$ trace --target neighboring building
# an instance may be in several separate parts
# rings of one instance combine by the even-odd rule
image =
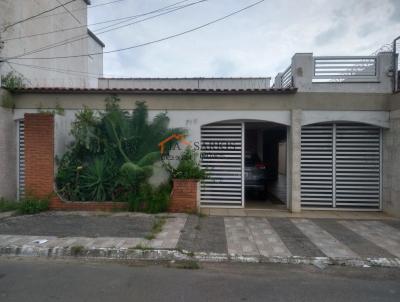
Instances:
[[[66,56],[102,52],[104,45],[87,27],[87,8],[90,4],[90,0],[77,0],[65,5],[66,9],[62,7],[11,27],[2,33],[4,28],[18,21],[58,6],[66,1],[45,0],[37,1],[15,0],[2,0],[0,4],[0,41],[4,41],[4,48],[0,50],[0,58],[8,58],[23,54],[27,57],[45,57]],[[30,87],[69,87],[92,88],[97,87],[97,78],[103,76],[103,59],[101,55],[52,60],[11,60],[16,64],[0,63],[0,74],[4,75],[11,71],[22,74],[25,79],[25,84]],[[29,54],[30,51],[35,50],[67,40],[68,39],[77,41],[55,47],[36,53]],[[33,36],[36,34],[43,33],[57,31],[51,34]],[[78,27],[72,30],[61,31],[59,30]],[[27,37],[19,39],[12,38]]]
[[[287,70],[276,77],[272,89],[267,78],[218,78],[160,79],[100,79],[98,89],[38,88],[22,89],[11,94],[16,106],[13,112],[3,110],[2,129],[16,129],[4,141],[9,147],[1,149],[0,164],[0,196],[6,191],[13,196],[24,190],[25,157],[23,152],[30,147],[25,145],[24,135],[33,129],[24,129],[24,114],[37,113],[39,103],[44,110],[59,107],[65,108],[65,116],[55,116],[55,135],[49,135],[51,147],[54,139],[54,150],[41,155],[41,159],[46,158],[53,164],[53,155],[62,156],[70,139],[69,132],[75,113],[85,105],[98,110],[104,110],[104,99],[111,94],[119,94],[122,108],[132,110],[138,100],[146,101],[151,116],[167,110],[172,127],[182,127],[188,130],[187,140],[208,146],[216,142],[228,142],[235,149],[202,150],[203,155],[219,154],[218,160],[208,155],[201,160],[202,165],[210,169],[210,177],[201,184],[200,207],[257,208],[286,208],[295,212],[307,209],[384,211],[400,216],[400,94],[393,92],[394,75],[397,75],[393,53],[380,53],[372,57],[315,57],[311,54],[296,54]],[[257,199],[245,195],[248,178],[246,153],[256,154],[268,169],[267,185],[268,195]],[[52,189],[51,176],[46,177]]]

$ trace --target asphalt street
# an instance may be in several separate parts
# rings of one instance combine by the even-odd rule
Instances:
[[[321,269],[314,266],[275,264],[201,264],[200,269],[187,269],[176,263],[172,265],[141,263],[90,262],[67,260],[52,260],[28,258],[0,258],[0,301],[30,301],[34,302],[57,301],[189,301],[339,301],[400,301],[400,269],[359,268],[332,266]]]

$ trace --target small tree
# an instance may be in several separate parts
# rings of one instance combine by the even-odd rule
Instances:
[[[8,90],[13,91],[25,87],[25,83],[23,77],[19,75],[18,75],[11,71],[12,72],[10,72],[3,76],[1,76],[1,79],[2,87]]]
[[[1,76],[1,86],[11,92],[17,90],[17,89],[25,87],[25,85],[23,77],[15,74],[14,72],[9,72],[8,74],[4,75]],[[13,97],[10,93],[4,93],[1,97],[1,105],[3,108],[14,109],[15,107],[15,103]]]

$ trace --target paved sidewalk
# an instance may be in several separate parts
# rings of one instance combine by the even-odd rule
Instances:
[[[6,255],[45,256],[78,256],[126,259],[191,259],[215,261],[259,261],[293,263],[311,263],[322,262],[326,264],[376,265],[400,267],[400,220],[392,219],[365,220],[350,219],[285,218],[202,216],[181,214],[163,215],[165,222],[161,231],[151,240],[147,240],[152,224],[161,216],[125,213],[94,215],[72,213],[64,214],[51,212],[37,215],[13,217],[0,219],[0,254]],[[58,227],[51,225],[56,220]],[[113,225],[111,231],[106,227]],[[76,222],[82,223],[76,228]],[[81,228],[81,235],[76,233]],[[63,231],[60,225],[67,229]]]

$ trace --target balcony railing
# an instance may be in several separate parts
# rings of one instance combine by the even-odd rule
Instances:
[[[292,69],[290,65],[282,74],[281,81],[281,87],[284,88],[288,88],[293,87],[293,84]]]
[[[394,59],[392,51],[381,51],[375,56],[315,56],[311,53],[296,53],[292,58],[290,66],[276,75],[274,83],[274,88],[285,88],[292,87],[296,88],[298,92],[351,92],[374,93],[388,93],[393,91],[393,87],[394,77],[397,82],[395,87],[400,88],[399,80],[397,72],[395,77],[393,71]]]
[[[393,41],[393,81],[394,85],[393,88],[393,92],[400,92],[400,62],[399,58],[400,50],[400,36]]]
[[[377,74],[377,58],[374,56],[329,56],[331,57],[326,56],[322,57],[313,57],[314,67],[313,83],[323,82],[341,82],[374,82],[378,81]]]

